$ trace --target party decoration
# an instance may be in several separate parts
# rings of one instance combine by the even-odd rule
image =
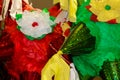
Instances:
[[[16,14],[21,14],[22,12],[22,0],[12,0],[12,6],[11,4],[10,14],[13,19],[15,19]]]
[[[53,31],[52,26],[52,25],[56,24],[51,20],[50,21],[50,17],[48,12],[46,12],[32,11],[33,12],[25,10],[23,13],[24,14],[17,14],[16,17],[17,23],[20,29],[20,31],[26,35],[28,36],[26,37],[30,39],[31,38],[35,39],[33,38],[39,38],[37,39],[41,38],[40,39],[42,38],[47,34],[52,32]]]
[[[10,2],[10,0],[3,0],[2,8],[1,13],[1,20],[4,20],[6,16]]]
[[[9,76],[5,76],[8,77],[10,78],[6,80],[12,79],[10,80],[31,79],[40,79],[41,73],[42,70],[45,65],[50,58],[58,51],[64,40],[64,36],[61,34],[63,33],[60,24],[52,25],[54,24],[54,20],[55,18],[49,15],[49,13],[47,9],[39,10],[41,9],[35,9],[27,4],[23,1],[22,2],[22,14],[18,14],[17,12],[15,19],[12,18],[10,14],[11,13],[8,13],[5,19],[5,24],[4,31],[6,31],[9,35],[12,42],[14,46],[13,47],[13,54],[11,58],[11,59],[6,62],[5,61],[5,66],[7,69]],[[29,78],[29,74],[34,75],[35,78]],[[8,9],[9,11],[12,4],[11,1]],[[40,78],[38,78],[39,76]]]
[[[62,9],[68,12],[68,18],[67,16],[68,20],[68,21],[75,22],[76,22],[76,15],[77,7],[78,3],[77,5],[77,0],[54,0],[53,3],[55,4],[60,3],[60,5],[61,9]]]
[[[118,0],[112,1],[114,0],[53,0],[54,6],[49,9],[42,9],[44,10],[34,8],[28,4],[28,0],[2,0],[0,3],[0,79],[13,80],[71,80],[95,80],[93,79],[102,80],[119,80],[120,78],[120,33],[119,35],[120,29],[120,11],[119,7],[120,1]]]
[[[101,74],[100,75],[106,80],[116,80],[114,79],[119,80],[120,78],[120,68],[119,70],[120,66],[120,60],[110,61],[108,60],[104,62],[102,67]]]
[[[104,21],[100,21],[94,22],[96,21],[91,20],[91,17],[93,13],[90,10],[92,7],[88,9],[89,8],[85,8],[89,6],[87,5],[91,5],[91,1],[95,2],[100,1],[101,3],[104,2],[104,4],[105,4],[111,1],[111,0],[108,1],[108,2],[105,0],[87,0],[87,2],[84,2],[82,5],[78,7],[77,16],[77,22],[74,24],[77,24],[81,22],[83,22],[90,31],[90,34],[96,38],[95,44],[95,48],[90,52],[87,54],[82,54],[78,56],[79,55],[75,56],[72,56],[73,61],[79,73],[79,76],[80,74],[82,80],[84,80],[86,76],[92,77],[99,76],[100,73],[99,73],[102,68],[103,63],[107,60],[111,61],[115,61],[116,59],[120,59],[120,52],[119,54],[120,46],[120,39],[119,35],[120,37],[119,31],[120,33],[120,26],[119,28],[120,24],[119,23],[115,24],[109,24],[109,23],[105,21],[103,22]],[[118,6],[117,3],[114,5]],[[103,10],[103,5],[100,9],[102,8]],[[70,54],[75,54],[73,53],[72,53]],[[94,5],[96,5],[95,3]],[[104,78],[102,79],[104,80]],[[111,8],[112,10],[112,7]],[[99,12],[99,9],[98,10]]]
[[[56,23],[65,23],[63,22],[67,21],[68,12],[63,10],[64,11],[61,11],[58,15],[55,20]]]
[[[115,19],[117,23],[120,23],[120,8],[119,10],[120,4],[119,6],[120,2],[119,0],[114,1],[112,0],[91,0],[90,2],[90,6],[91,6],[89,10],[94,14],[97,16],[98,21],[106,22],[111,20]]]
[[[70,80],[80,80],[79,77],[79,76],[76,69],[75,68],[74,64],[72,62],[70,65],[71,69],[70,67]]]
[[[63,50],[63,53],[75,55],[79,55],[83,53],[83,54],[91,52],[94,48],[95,47],[94,43],[95,45],[95,37],[93,37],[90,33],[89,29],[84,25],[86,24],[80,23],[74,27],[71,33],[63,45],[61,49],[62,52]]]
[[[52,57],[45,66],[42,71],[42,76],[41,80],[52,80],[52,78],[55,80],[69,80],[70,67],[69,66],[62,58],[62,55],[60,54],[64,54],[60,51],[58,51],[58,53],[52,56]]]

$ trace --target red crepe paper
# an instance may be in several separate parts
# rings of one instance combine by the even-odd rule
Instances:
[[[47,62],[50,57],[54,54],[57,52],[52,52],[51,53],[52,49],[50,45],[51,44],[54,46],[51,46],[58,50],[62,44],[64,40],[64,37],[62,35],[62,30],[59,23],[54,29],[53,33],[51,33],[45,36],[43,39],[39,40],[35,40],[33,41],[29,40],[16,28],[17,26],[16,22],[13,20],[9,18],[11,17],[7,17],[6,20],[6,28],[5,26],[6,31],[10,34],[11,40],[13,41],[14,45],[14,55],[12,56],[12,60],[7,62],[7,68],[9,72],[9,74],[14,75],[12,76],[17,77],[16,74],[20,74],[24,72],[25,71],[32,72],[36,72],[40,74],[41,74],[41,71],[44,66]],[[54,42],[56,43],[53,43]],[[59,44],[56,44],[57,43]]]
[[[64,42],[64,38],[62,34],[63,34],[62,27],[61,29],[60,24],[57,24],[54,28],[53,32],[49,34],[48,34],[42,39],[38,40],[34,40],[32,41],[27,39],[26,36],[17,29],[17,25],[15,20],[12,20],[8,13],[7,17],[6,15],[5,24],[5,28],[6,32],[10,35],[10,39],[7,39],[12,41],[14,45],[14,54],[12,55],[12,59],[6,62],[6,66],[8,70],[8,72],[11,76],[11,79],[19,80],[20,78],[20,73],[24,78],[26,77],[27,80],[27,76],[24,76],[25,75],[29,75],[29,73],[24,73],[25,71],[30,72],[34,72],[40,74],[41,74],[41,71],[44,66],[52,55],[56,53],[57,52],[53,50],[56,49],[54,50],[59,50],[59,49],[63,43]],[[51,15],[56,17],[60,11],[59,9],[59,5],[58,5],[54,6],[54,7],[50,9],[50,13]],[[32,9],[33,11],[32,7],[28,6],[27,5],[27,4],[23,2],[23,10],[29,9],[27,10]],[[34,76],[34,73],[32,73],[30,74]],[[33,78],[29,79],[32,80],[32,79]],[[56,9],[55,11],[53,10]],[[30,8],[27,8],[28,7]],[[52,12],[53,11],[55,12]]]
[[[90,19],[95,22],[98,22],[97,17],[96,15],[92,14]]]
[[[11,40],[10,39],[10,35],[4,31],[3,30],[1,34],[2,36],[0,38],[0,61],[5,61],[10,59],[13,54],[14,50],[14,46]]]
[[[65,36],[68,37],[70,33],[70,29],[68,28],[64,33]]]
[[[116,24],[116,22],[117,24],[116,19],[114,19],[107,22],[111,24]]]
[[[51,16],[57,17],[57,16],[61,11],[59,3],[57,4],[51,8],[49,10]]]

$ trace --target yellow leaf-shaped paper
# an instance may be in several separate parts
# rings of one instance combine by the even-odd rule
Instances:
[[[120,0],[91,0],[90,3],[90,7],[91,5],[90,11],[97,16],[98,21],[106,22],[111,20],[116,19],[120,17],[120,7],[119,3],[120,5]]]
[[[41,76],[41,80],[53,80],[52,78],[53,78],[54,75],[54,80],[64,80],[69,80],[70,74],[70,68],[68,64],[63,60],[61,56],[62,52],[60,51],[58,51],[58,53],[54,55],[53,56],[47,63],[45,66],[42,70]]]

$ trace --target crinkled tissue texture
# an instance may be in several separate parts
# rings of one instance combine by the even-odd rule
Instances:
[[[88,75],[93,76],[98,75],[100,70],[101,70],[101,66],[102,66],[104,61],[108,60],[113,61],[116,59],[120,59],[120,33],[119,35],[120,29],[120,24],[110,24],[102,22],[94,22],[90,20],[90,18],[92,14],[89,10],[86,9],[86,7],[89,3],[89,0],[88,1],[84,3],[79,7],[78,6],[77,17],[77,23],[81,22],[81,21],[85,23],[86,25],[90,30],[92,35],[96,37],[96,41],[95,48],[91,53],[87,54],[82,54],[78,56],[73,56],[73,61],[77,69],[83,76]]]
[[[116,22],[119,23],[120,23],[120,8],[118,7],[120,7],[119,3],[120,5],[120,0],[114,0],[116,1],[110,0],[91,0],[90,3],[90,7],[91,5],[90,11],[97,16],[98,21],[106,22],[111,20],[116,19]]]
[[[19,74],[20,74],[26,71],[31,72],[36,72],[40,74],[41,74],[41,71],[44,66],[50,57],[55,53],[56,53],[56,50],[58,50],[63,42],[64,41],[64,37],[62,35],[62,30],[59,24],[54,27],[53,32],[48,34],[43,38],[39,40],[31,40],[27,39],[25,35],[17,29],[17,25],[16,21],[13,20],[8,16],[5,21],[6,24],[5,29],[10,35],[11,40],[13,41],[14,47],[14,55],[12,56],[12,60],[8,61],[6,65],[9,72],[9,74],[13,75],[13,76],[18,78]],[[23,9],[25,9],[24,6]],[[26,23],[25,24],[26,26]]]
[[[20,31],[24,33],[24,34],[35,38],[42,37],[40,36],[45,35],[52,32],[52,27],[51,26],[55,24],[51,19],[50,21],[50,17],[48,12],[44,13],[46,12],[35,11],[31,11],[33,12],[25,10],[22,15],[22,18],[18,19],[17,22],[17,23],[20,27]]]

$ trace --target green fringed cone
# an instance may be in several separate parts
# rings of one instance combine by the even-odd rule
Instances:
[[[110,61],[108,60],[104,62],[102,67],[101,74],[100,74],[104,80],[120,80],[120,60]]]
[[[94,49],[95,45],[95,37],[93,37],[90,33],[89,29],[84,25],[86,24],[80,23],[74,27],[71,33],[68,38],[65,42],[61,49],[63,53],[74,55],[79,55],[83,53],[86,54],[84,53],[89,53]]]

